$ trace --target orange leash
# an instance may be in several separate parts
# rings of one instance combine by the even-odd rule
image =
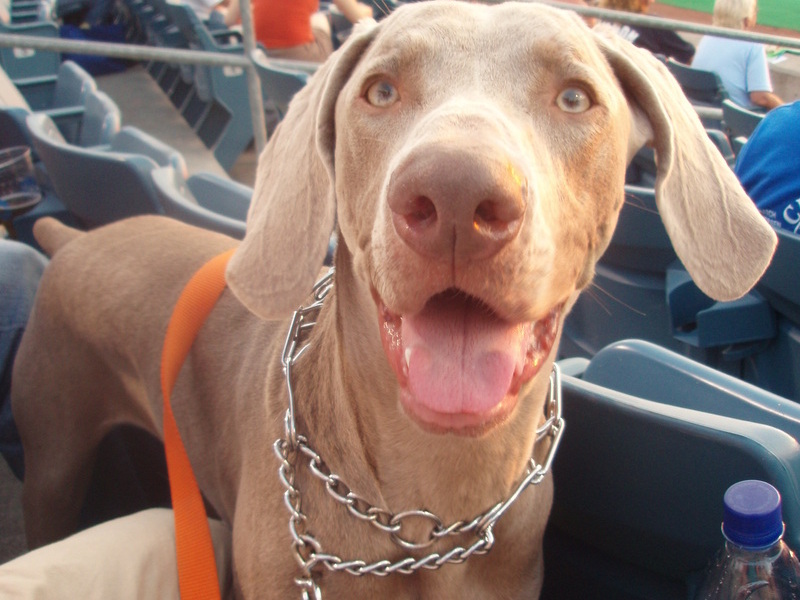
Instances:
[[[170,405],[170,395],[182,366],[198,333],[226,286],[224,272],[234,248],[212,259],[197,271],[181,293],[167,328],[162,354],[161,381],[164,404],[164,441],[175,523],[177,561],[180,596],[182,600],[221,600],[214,552],[204,504]]]

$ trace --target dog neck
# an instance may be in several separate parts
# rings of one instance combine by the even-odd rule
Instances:
[[[349,261],[342,260],[341,251],[337,259],[336,283],[319,316],[316,358],[320,367],[330,370],[332,390],[324,394],[325,402],[338,397],[343,405],[326,409],[335,411],[339,440],[330,438],[330,426],[319,420],[317,427],[325,427],[326,435],[311,439],[312,445],[318,443],[317,451],[327,455],[330,469],[346,478],[353,489],[376,505],[395,512],[423,507],[450,521],[473,517],[508,497],[525,473],[534,449],[537,427],[543,420],[551,360],[541,369],[545,375],[532,381],[511,418],[478,437],[426,432],[406,416],[398,400],[398,384],[384,355],[377,326],[376,308],[367,289],[359,284]],[[533,455],[541,461],[548,444],[540,444]],[[358,450],[359,456],[341,456],[341,447]],[[341,424],[348,424],[343,434]]]

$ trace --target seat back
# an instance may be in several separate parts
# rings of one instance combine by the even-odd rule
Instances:
[[[109,145],[109,149],[115,152],[142,155],[148,157],[161,167],[168,166],[173,168],[179,176],[184,177],[188,176],[188,169],[184,157],[179,151],[144,131],[132,126],[125,126],[114,136]]]
[[[601,260],[606,264],[648,272],[663,274],[669,264],[676,260],[677,256],[658,212],[655,196],[655,189],[632,185],[625,185],[625,203],[620,213],[615,231],[611,241]]]
[[[800,236],[783,229],[775,229],[778,236],[778,245],[771,264],[757,285],[757,289],[769,302],[776,314],[778,323],[776,339],[760,353],[747,363],[748,370],[743,374],[749,380],[775,391],[785,397],[800,401],[800,279],[797,275],[798,264],[800,264]]]
[[[242,222],[246,221],[254,190],[250,187],[235,181],[210,173],[198,173],[193,175],[186,181],[189,189],[200,205],[216,213]]]
[[[58,108],[78,106],[84,105],[89,94],[97,89],[97,84],[92,76],[76,63],[70,60],[63,61],[59,68],[54,91],[53,102],[51,108]]]
[[[152,159],[138,154],[119,153],[96,147],[83,147],[67,143],[51,119],[43,113],[33,113],[27,117],[26,122],[36,150],[47,171],[52,186],[57,196],[84,227],[90,228],[139,214],[163,213],[152,183],[150,172],[158,166]]]
[[[289,103],[295,94],[306,85],[309,77],[308,73],[300,70],[292,70],[278,65],[271,61],[261,49],[255,49],[252,54],[252,59],[260,79],[263,98],[266,102],[270,102],[276,109],[281,120],[285,116]]]
[[[241,67],[219,66],[204,67],[193,77],[192,94],[202,100],[202,96],[207,97],[202,115],[195,126],[198,135],[207,147],[211,148],[217,160],[224,169],[229,169],[253,140],[253,127],[248,97],[246,72]],[[166,9],[173,22],[180,30],[191,48],[214,52],[241,55],[243,51],[240,34],[232,30],[210,31],[191,8],[180,2],[167,1]],[[196,109],[189,100],[184,105],[184,117],[198,114]]]
[[[0,47],[0,65],[12,80],[30,79],[56,76],[61,61],[59,52],[30,49],[19,49],[11,47]],[[46,21],[15,25],[7,25],[0,23],[0,34],[15,34],[51,38],[59,38],[58,28],[55,23]],[[34,110],[44,107],[48,103],[35,97],[27,97],[28,102]],[[51,89],[45,91],[43,97],[49,99],[52,93]]]
[[[165,214],[183,222],[231,236],[241,240],[245,233],[245,220],[241,215],[247,211],[253,190],[239,185],[227,185],[223,179],[210,175],[211,181],[205,180],[196,185],[192,181],[194,176],[187,181],[170,166],[155,169],[152,173],[153,182]]]
[[[713,72],[694,68],[683,64],[669,57],[666,63],[668,68],[680,85],[687,97],[694,103],[709,106],[721,107],[723,102],[728,96],[718,75]]]
[[[116,103],[106,93],[99,90],[93,90],[87,94],[83,117],[78,138],[78,145],[85,147],[96,146],[110,143],[112,138],[119,132],[121,123],[121,113]]]
[[[554,464],[555,496],[550,529],[582,550],[559,558],[573,567],[560,569],[548,553],[546,583],[551,569],[578,577],[583,573],[604,572],[605,585],[628,586],[627,594],[602,590],[585,597],[686,599],[692,574],[702,569],[721,543],[722,495],[729,485],[745,478],[763,479],[775,485],[783,496],[787,543],[800,549],[800,443],[800,407],[760,389],[653,345],[625,342],[593,358],[582,379],[564,376],[563,386],[566,432]],[[549,581],[563,593],[548,597],[572,600],[553,580]]]
[[[725,99],[722,104],[723,122],[723,129],[731,141],[731,144],[736,156],[746,142],[748,138],[763,119],[765,114],[752,111],[738,105],[729,99]]]

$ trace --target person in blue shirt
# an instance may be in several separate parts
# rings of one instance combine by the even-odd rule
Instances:
[[[735,172],[743,186],[763,215],[773,226],[800,234],[800,100],[774,109],[767,114],[739,153],[735,167]]]
[[[714,72],[718,74],[727,93],[732,101],[741,106],[753,110],[769,110],[784,103],[773,91],[764,45],[744,40],[708,36],[703,37],[697,47],[691,66],[698,69]],[[757,0],[715,0],[712,23],[716,26],[742,30],[755,28],[757,12]]]

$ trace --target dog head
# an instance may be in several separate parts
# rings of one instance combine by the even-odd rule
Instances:
[[[362,25],[295,98],[283,123],[261,156],[246,237],[228,267],[228,283],[243,303],[264,319],[288,315],[308,293],[320,267],[334,223],[358,280],[374,299],[386,355],[397,376],[407,410],[422,422],[456,428],[500,418],[514,407],[507,401],[545,365],[557,337],[558,324],[575,297],[592,279],[595,264],[610,241],[623,200],[625,165],[640,147],[650,142],[656,149],[658,207],[677,253],[700,288],[715,300],[731,300],[752,288],[770,261],[777,240],[706,135],[697,116],[671,75],[655,58],[610,34],[589,29],[573,14],[541,5],[508,3],[493,7],[445,1],[408,4],[379,24]]]

